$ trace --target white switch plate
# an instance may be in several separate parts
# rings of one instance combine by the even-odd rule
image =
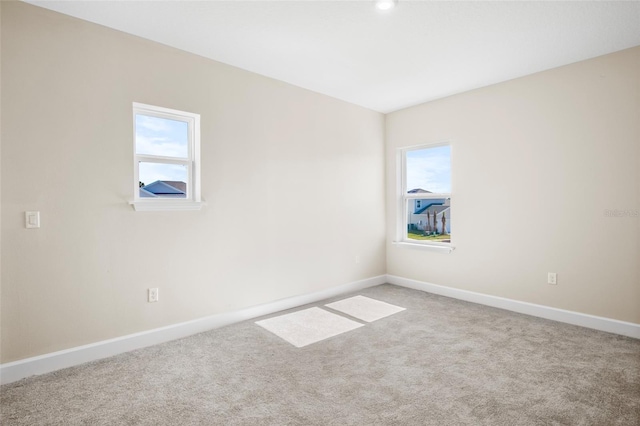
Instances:
[[[40,218],[39,211],[29,211],[25,212],[25,227],[28,228],[39,228],[40,226]]]
[[[549,272],[548,275],[548,284],[553,285],[557,285],[557,274],[552,272]]]
[[[157,288],[149,288],[148,291],[148,302],[158,302],[159,298],[159,289]]]

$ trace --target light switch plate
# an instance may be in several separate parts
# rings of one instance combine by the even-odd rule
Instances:
[[[39,211],[29,211],[25,212],[25,227],[28,228],[39,228],[40,226],[40,218]]]

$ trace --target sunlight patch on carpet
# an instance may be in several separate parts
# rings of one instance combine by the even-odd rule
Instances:
[[[364,324],[359,323],[316,307],[311,308],[275,317],[255,322],[255,323],[297,347],[303,347],[308,345],[340,334],[364,326]]]
[[[368,322],[372,322],[385,317],[389,316],[406,309],[401,307],[363,296],[359,295],[354,297],[331,303],[324,305],[330,308],[344,313],[358,319]]]

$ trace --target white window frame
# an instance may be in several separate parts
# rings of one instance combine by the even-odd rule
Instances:
[[[133,124],[134,198],[130,203],[136,211],[183,210],[200,210],[205,203],[201,200],[200,159],[200,118],[199,114],[134,102],[133,107]],[[185,122],[188,126],[187,158],[138,154],[136,150],[136,114]],[[187,167],[186,198],[182,199],[152,198],[140,198],[139,185],[139,162],[147,162],[169,164],[179,164]]]
[[[450,140],[441,142],[433,143],[401,148],[397,150],[397,221],[396,239],[393,244],[400,246],[423,249],[440,252],[449,253],[454,250],[453,241],[449,242],[426,241],[409,239],[407,235],[408,229],[408,208],[410,200],[423,199],[449,199],[451,204],[453,201],[452,192],[446,193],[421,193],[409,194],[406,181],[407,171],[406,163],[407,153],[411,151],[428,149],[443,146],[449,146],[451,151],[450,161],[453,163],[453,145]]]

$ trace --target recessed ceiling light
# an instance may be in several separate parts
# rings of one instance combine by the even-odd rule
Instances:
[[[378,10],[385,11],[389,10],[394,8],[397,3],[397,0],[376,0],[376,7]]]

